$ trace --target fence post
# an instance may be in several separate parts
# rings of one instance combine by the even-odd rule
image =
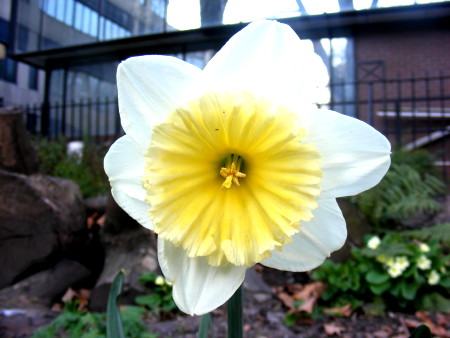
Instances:
[[[395,120],[395,126],[396,126],[395,130],[397,146],[399,149],[402,145],[402,132],[401,127],[402,129],[401,122],[401,105],[399,100],[397,100],[395,104],[395,111],[396,115]]]

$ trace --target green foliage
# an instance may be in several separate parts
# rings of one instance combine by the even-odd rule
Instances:
[[[353,249],[352,253],[353,259],[340,264],[328,260],[311,274],[313,279],[324,281],[328,286],[321,296],[321,301],[327,305],[333,307],[349,304],[354,308],[362,307],[370,312],[379,310],[380,306],[364,306],[368,304],[376,305],[383,301],[386,308],[393,310],[413,311],[417,310],[440,311],[450,311],[450,294],[449,290],[450,282],[450,256],[444,256],[444,253],[437,240],[433,240],[427,243],[420,243],[412,237],[407,237],[398,233],[385,235],[381,241],[370,239],[366,248]]]
[[[441,207],[440,203],[435,200],[436,196],[446,191],[446,187],[443,181],[433,174],[431,166],[434,161],[432,157],[427,153],[422,151],[420,152],[398,152],[393,155],[391,167],[381,182],[373,188],[351,199],[367,218],[372,225],[379,226],[385,225],[391,222],[401,223],[417,215],[424,213],[433,213],[439,211]]]
[[[81,312],[77,310],[77,302],[68,302],[65,306],[64,311],[57,317],[53,320],[51,324],[40,329],[33,334],[32,338],[65,337],[94,338],[106,338],[106,315],[102,313]],[[156,335],[150,333],[142,320],[145,310],[138,307],[127,306],[121,312],[123,322],[124,336],[131,338],[156,338]]]
[[[110,288],[108,298],[106,318],[107,322],[107,337],[122,338],[124,337],[124,333],[121,315],[119,308],[119,301],[122,290],[124,278],[124,270],[120,270],[116,276]]]
[[[450,223],[441,223],[430,227],[417,230],[406,231],[402,234],[422,241],[437,241],[441,243],[445,247],[450,248]]]
[[[153,289],[151,294],[139,296],[135,299],[136,303],[147,308],[151,312],[159,317],[163,313],[173,312],[178,309],[172,297],[172,284],[167,282],[164,277],[156,274],[150,273],[143,273],[140,278],[139,281]]]
[[[90,141],[84,141],[83,155],[81,159],[76,156],[67,154],[66,146],[67,142],[64,139],[56,141],[50,141],[43,139],[36,139],[35,143],[40,161],[40,172],[45,175],[67,178],[76,182],[80,187],[83,197],[91,197],[109,192],[109,185],[108,180],[103,168],[103,159],[107,149]]]

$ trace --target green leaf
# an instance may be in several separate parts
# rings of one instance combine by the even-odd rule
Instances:
[[[429,328],[426,324],[422,324],[415,329],[410,336],[410,338],[431,338],[431,332]]]
[[[420,285],[419,284],[405,281],[402,281],[400,284],[401,294],[405,299],[410,300],[414,300],[415,297],[418,289],[419,289]]]
[[[450,276],[448,276],[446,277],[441,279],[439,283],[439,285],[440,285],[446,288],[450,288]]]
[[[370,284],[369,287],[373,294],[378,295],[380,295],[390,288],[391,284],[392,283],[387,282],[386,283],[380,284]]]
[[[200,338],[204,338],[213,337],[214,335],[212,321],[212,317],[210,313],[207,313],[201,317],[201,320],[197,337]]]
[[[243,296],[242,293],[243,286],[242,288],[242,284],[236,291],[233,296],[229,299],[227,303],[228,323],[228,338],[243,338],[243,324],[242,301]]]
[[[107,310],[107,338],[124,338],[123,327],[118,303],[120,295],[122,290],[124,277],[124,272],[122,269],[117,275],[114,280],[111,286],[108,299]]]
[[[140,305],[148,306],[150,308],[159,307],[161,304],[161,296],[158,294],[154,293],[148,295],[138,296],[135,298],[135,302]]]
[[[373,284],[383,284],[389,280],[390,278],[391,277],[387,274],[383,272],[380,272],[376,270],[372,270],[366,274],[366,281]]]
[[[450,312],[450,299],[446,298],[440,294],[436,292],[432,292],[434,293],[427,294],[422,297],[420,307],[423,310],[435,312]]]

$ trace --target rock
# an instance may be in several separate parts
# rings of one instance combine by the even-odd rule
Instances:
[[[0,337],[12,337],[16,338],[27,337],[31,337],[35,331],[43,326],[48,325],[58,314],[47,309],[43,308],[41,309],[31,309],[9,310],[0,310]]]
[[[2,108],[0,111],[0,168],[19,173],[28,174],[36,173],[38,170],[38,158],[36,153],[30,142],[30,138],[25,128],[23,121],[23,113],[17,109],[8,109]]]
[[[39,175],[26,176],[0,170],[0,265],[2,269],[0,276],[0,288],[7,286],[35,272],[52,265],[67,251],[85,229],[85,212],[84,203],[78,186],[70,180]]]
[[[348,234],[347,239],[343,247],[339,250],[331,254],[331,259],[337,262],[342,262],[350,258],[351,258],[351,248],[361,246],[364,244],[364,236],[370,233],[370,227],[367,221],[360,211],[347,199],[341,198],[337,200],[346,221]]]
[[[117,234],[123,231],[129,231],[132,229],[139,229],[143,227],[140,224],[126,213],[115,201],[110,192],[107,198],[106,208],[106,212],[105,231],[112,234]]]
[[[105,213],[108,202],[108,197],[105,195],[98,195],[100,196],[86,198],[85,201],[85,206],[88,211],[94,212],[98,212]]]
[[[45,307],[49,307],[62,296],[67,289],[75,285],[89,276],[91,272],[81,264],[74,261],[63,259],[50,269],[45,270],[26,278],[10,287],[5,288],[0,291],[0,308],[21,309],[28,308],[32,308],[36,305],[41,305]]]
[[[95,287],[92,291],[90,302],[90,309],[93,311],[105,311],[110,287],[118,272],[122,269],[125,271],[124,285],[121,297],[121,304],[133,304],[136,296],[144,293],[148,293],[143,284],[138,281],[143,272],[156,272],[160,273],[157,260],[156,241],[156,236],[149,230],[141,226],[138,228],[133,228],[128,231],[123,231],[119,234],[112,234],[105,231],[102,235],[106,255],[104,267]]]

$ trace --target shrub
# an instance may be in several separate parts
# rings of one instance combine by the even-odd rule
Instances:
[[[450,268],[449,261],[450,255],[445,256],[439,242],[435,238],[427,243],[417,241],[415,238],[403,236],[398,233],[386,234],[382,239],[372,235],[366,248],[352,250],[353,260],[338,264],[328,260],[312,273],[312,278],[326,282],[328,287],[321,296],[322,301],[332,306],[339,306],[349,303],[355,308],[359,307],[364,303],[374,303],[383,304],[391,310],[414,311],[418,310],[439,311],[450,311],[450,305]]]

